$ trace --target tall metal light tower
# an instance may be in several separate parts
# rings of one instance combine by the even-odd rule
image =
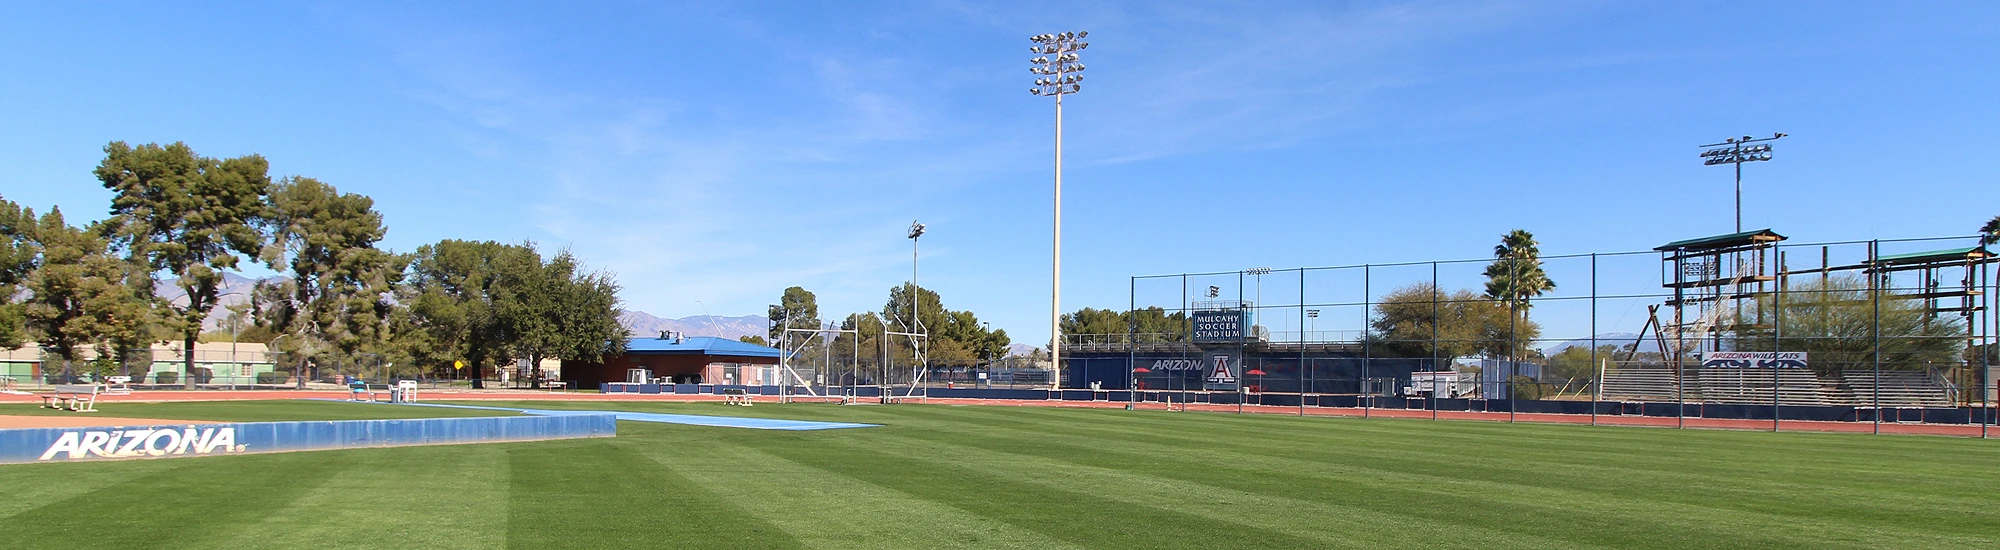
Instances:
[[[909,302],[910,303],[908,329],[914,332],[923,332],[918,312],[919,298],[917,278],[918,277],[919,239],[925,232],[927,226],[914,220],[907,233],[907,238],[911,239],[913,247],[912,277],[908,291]]]
[[[1051,343],[1052,389],[1060,390],[1061,372],[1061,345],[1062,337],[1060,322],[1062,140],[1062,96],[1079,92],[1085,66],[1079,62],[1079,52],[1089,45],[1081,40],[1087,36],[1087,31],[1034,35],[1030,40],[1037,44],[1030,49],[1038,56],[1031,59],[1031,73],[1038,75],[1030,92],[1038,96],[1053,96],[1055,100],[1054,210],[1052,278]]]
[[[1704,148],[1715,148],[1703,151],[1700,155],[1704,160],[1704,165],[1731,164],[1735,166],[1735,232],[1742,232],[1741,216],[1742,210],[1741,189],[1742,163],[1771,160],[1772,147],[1768,144],[1756,145],[1751,144],[1773,141],[1788,136],[1783,133],[1775,133],[1772,137],[1754,139],[1750,136],[1743,136],[1739,138],[1728,138],[1723,142],[1698,146]]]

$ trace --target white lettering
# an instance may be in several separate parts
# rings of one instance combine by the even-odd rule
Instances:
[[[173,430],[158,430],[153,432],[144,440],[143,447],[145,454],[152,456],[163,456],[181,447],[182,439],[179,433]],[[169,438],[171,442],[162,447],[159,443],[162,438]]]
[[[79,447],[79,432],[64,432],[53,445],[40,456],[38,460],[48,460],[60,452],[68,453],[68,458],[80,458],[82,453]]]
[[[197,429],[191,427],[185,429],[181,434],[172,452],[175,455],[184,454],[191,446],[195,445],[198,439]]]
[[[216,434],[216,428],[211,428],[203,430],[197,438],[193,438],[191,444],[195,454],[200,454],[207,453],[211,448],[211,441]]]
[[[200,445],[198,449],[198,454],[206,454],[211,452],[220,447],[225,453],[234,450],[234,429],[225,427],[218,430],[212,430],[215,435],[211,438],[205,439]]]
[[[127,431],[123,435],[126,439],[125,443],[116,451],[116,456],[127,457],[141,456],[140,446],[144,443],[144,438],[152,432],[152,430],[137,430],[135,431]]]
[[[99,456],[109,456],[103,447],[107,443],[112,439],[109,433],[101,431],[90,431],[85,433],[80,444],[80,449],[89,454],[93,454]]]

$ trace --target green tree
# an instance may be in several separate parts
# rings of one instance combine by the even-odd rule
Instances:
[[[1624,356],[1617,344],[1600,344],[1594,362],[1589,346],[1570,346],[1548,358],[1545,373],[1548,377],[1572,380],[1596,378],[1600,363],[1614,361]]]
[[[1758,307],[1764,311],[1775,311],[1779,331],[1774,342],[1771,326],[1760,326],[1743,330],[1735,342],[1736,350],[1751,351],[1797,351],[1807,352],[1810,368],[1823,373],[1874,368],[1878,349],[1883,369],[1920,370],[1930,367],[1956,366],[1967,354],[1966,328],[1961,316],[1937,314],[1918,301],[1903,299],[1886,290],[1871,290],[1862,277],[1847,276],[1790,284],[1781,298],[1771,295],[1760,296]]]
[[[753,344],[761,346],[771,346],[770,342],[764,339],[764,337],[757,335],[745,335],[738,338],[740,342]]]
[[[1371,324],[1371,346],[1380,357],[1435,357],[1443,364],[1462,356],[1505,357],[1511,349],[1517,354],[1521,353],[1520,342],[1530,341],[1539,336],[1539,326],[1529,320],[1509,327],[1510,312],[1499,302],[1468,290],[1461,290],[1445,293],[1426,282],[1398,288],[1378,300]]]
[[[822,325],[814,293],[797,286],[785,288],[778,304],[770,305],[766,316],[769,321],[768,341],[778,341],[785,337],[784,331],[788,328],[797,329],[819,329]]]
[[[510,350],[514,356],[526,359],[531,369],[538,369],[543,359],[601,362],[605,356],[623,353],[629,334],[617,320],[621,312],[618,294],[620,287],[609,273],[584,271],[570,251],[562,250],[545,262],[512,262],[492,290],[501,320],[511,341]],[[528,257],[539,258],[530,244]],[[539,372],[532,372],[531,380],[539,379]]]
[[[1485,296],[1505,304],[1517,327],[1527,325],[1532,299],[1556,288],[1556,283],[1549,278],[1543,268],[1537,242],[1529,231],[1516,229],[1504,235],[1500,244],[1495,247],[1494,253],[1496,260],[1487,267],[1484,273],[1487,278]],[[1504,354],[1510,357],[1520,357],[1532,338],[1510,333],[1514,350]]]
[[[103,229],[117,247],[136,260],[143,260],[153,273],[170,273],[185,295],[185,304],[165,303],[187,350],[192,350],[207,317],[217,303],[222,271],[236,268],[239,254],[256,255],[264,239],[253,224],[264,215],[263,194],[270,183],[267,161],[257,154],[221,160],[197,156],[186,144],[129,146],[121,141],[105,146],[106,157],[95,170],[96,177],[115,194]],[[194,370],[194,353],[186,353],[183,372]],[[194,382],[190,377],[182,376],[189,388]]]
[[[10,201],[0,198],[0,349],[14,349],[23,345],[28,337],[25,320],[25,305],[19,302],[20,286],[32,272],[38,254],[31,233],[37,222],[31,209],[25,209]]]
[[[1062,333],[1066,335],[1124,335],[1130,331],[1124,313],[1114,310],[1085,307],[1071,313],[1062,314],[1058,323],[1062,328]]]
[[[265,217],[262,221],[271,238],[259,256],[266,265],[288,276],[259,282],[254,299],[259,325],[277,335],[275,349],[287,353],[301,388],[306,380],[305,369],[308,362],[348,362],[364,352],[380,352],[389,339],[394,286],[402,279],[407,260],[375,247],[387,231],[369,196],[341,193],[334,187],[311,178],[290,176],[269,187]]]
[[[36,268],[26,281],[28,300],[25,310],[27,321],[41,344],[63,361],[65,375],[72,373],[82,351],[95,348],[103,362],[115,364],[112,339],[143,320],[150,308],[147,300],[124,282],[124,264],[108,254],[107,241],[95,232],[67,225],[59,208],[41,217],[30,233],[40,256]]]
[[[2000,216],[1996,216],[1981,227],[1979,231],[1980,237],[1980,246],[1990,246],[2000,242]]]
[[[843,332],[836,336],[832,352],[837,358],[850,359],[858,363],[864,377],[871,376],[879,366],[882,356],[882,340],[885,330],[883,323],[877,315],[869,313],[861,313],[847,315],[840,324],[840,329],[854,333]]]
[[[220,322],[217,329],[204,332],[200,339],[201,343],[229,342],[271,344],[277,335],[270,328],[257,322],[252,316],[252,311],[255,307],[253,303],[244,303],[224,307],[228,312]]]
[[[445,240],[418,248],[399,299],[410,307],[409,316],[404,320],[414,333],[403,339],[404,351],[414,361],[445,372],[461,360],[470,370],[466,375],[480,388],[485,367],[511,361],[509,324],[496,301],[504,291],[503,273],[520,273],[540,264],[539,256],[530,247],[486,241]]]
[[[912,286],[900,285],[892,288],[880,318],[887,320],[892,332],[917,332],[926,334],[924,356],[933,366],[967,367],[1004,355],[1005,349],[1011,342],[1003,331],[991,330],[970,311],[956,311],[945,308],[938,294],[928,288],[914,287],[916,300],[910,298]],[[888,343],[891,357],[912,356],[908,337],[890,338]],[[842,327],[863,326],[881,334],[880,324],[872,316],[860,321],[851,315]],[[864,357],[869,343],[879,346],[881,342],[864,336],[862,340]]]
[[[1130,311],[1105,310],[1086,307],[1062,316],[1061,323],[1063,333],[1067,335],[1125,335],[1129,332],[1141,335],[1156,335],[1169,341],[1181,341],[1187,338],[1190,328],[1187,315],[1181,312],[1168,313],[1160,307],[1151,307]]]

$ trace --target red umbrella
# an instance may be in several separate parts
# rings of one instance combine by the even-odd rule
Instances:
[[[1267,373],[1258,369],[1253,369],[1246,372],[1245,375],[1262,376],[1267,374]]]
[[[1149,373],[1153,371],[1145,367],[1137,367],[1133,369],[1132,368],[1132,372],[1137,373]]]

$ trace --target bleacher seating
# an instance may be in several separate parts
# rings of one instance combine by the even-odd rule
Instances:
[[[1664,367],[1622,367],[1605,371],[1600,391],[1604,401],[1651,402],[1671,402],[1677,399],[1676,390],[1677,380],[1672,370]],[[1685,399],[1696,400],[1698,396],[1688,394]]]
[[[1700,402],[1724,404],[1768,404],[1772,403],[1773,368],[1706,368],[1689,370],[1691,386],[1699,386]],[[1830,388],[1813,371],[1797,368],[1777,369],[1778,397],[1783,405],[1826,405],[1838,402],[1837,396],[1829,395]]]
[[[1953,400],[1946,386],[1924,371],[1902,370],[1882,370],[1880,374],[1880,406],[1885,407],[1954,407]],[[1840,378],[1848,396],[1846,404],[1858,406],[1874,406],[1876,394],[1875,370],[1849,370],[1840,372]]]

